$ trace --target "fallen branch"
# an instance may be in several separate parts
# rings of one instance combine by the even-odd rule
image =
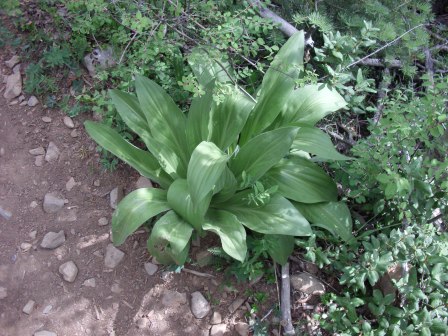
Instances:
[[[403,67],[402,66],[402,62],[400,60],[396,60],[386,61],[381,59],[375,58],[367,58],[358,63],[362,64],[361,65],[377,67],[399,68]]]
[[[215,278],[215,276],[210,274],[200,272],[185,268],[182,268],[182,271],[201,277],[211,278]]]
[[[383,76],[378,88],[378,102],[377,109],[374,115],[373,120],[375,125],[377,125],[382,117],[383,111],[385,107],[383,100],[386,96],[387,90],[390,84],[390,71],[388,67],[386,67],[383,71]]]
[[[284,335],[295,335],[294,326],[293,328],[291,316],[290,282],[289,267],[289,263],[287,262],[281,269],[282,286],[281,291],[281,312],[282,324],[284,328]]]

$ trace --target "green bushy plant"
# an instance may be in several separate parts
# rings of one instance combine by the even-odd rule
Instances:
[[[207,94],[193,98],[187,117],[155,82],[141,76],[136,77],[136,96],[116,90],[111,91],[112,99],[122,119],[141,139],[149,151],[143,150],[122,139],[117,132],[107,126],[86,121],[85,126],[90,136],[100,145],[134,167],[142,174],[160,185],[159,189],[139,189],[131,193],[120,202],[112,220],[112,234],[114,243],[119,245],[142,224],[152,217],[163,214],[154,225],[148,241],[148,249],[160,262],[183,264],[186,260],[193,231],[200,235],[209,230],[219,235],[224,251],[236,260],[243,261],[246,256],[246,229],[263,234],[271,257],[283,264],[294,248],[294,236],[306,236],[312,233],[309,221],[330,231],[346,240],[351,240],[351,216],[345,204],[337,201],[337,186],[314,161],[319,160],[348,159],[336,151],[327,135],[313,125],[322,118],[346,105],[340,95],[322,85],[308,85],[296,88],[296,82],[303,70],[304,33],[300,32],[289,39],[276,56],[264,77],[256,98],[252,97],[232,79],[231,69],[226,69],[225,62],[216,62],[202,49],[196,50],[190,58],[190,64],[199,83]]]
[[[360,239],[358,244],[348,247],[337,247],[327,252],[327,256],[331,261],[330,272],[338,277],[343,291],[338,294],[333,293],[325,294],[322,300],[327,307],[326,313],[318,317],[321,327],[338,335],[349,335],[360,334],[369,336],[384,335],[402,336],[433,335],[446,335],[448,331],[448,312],[446,303],[448,302],[448,237],[446,233],[440,233],[432,224],[420,225],[415,224],[405,229],[394,229],[387,235],[382,233],[376,236]],[[395,289],[391,290],[384,285],[380,285],[380,279],[390,267],[400,270],[390,285]]]

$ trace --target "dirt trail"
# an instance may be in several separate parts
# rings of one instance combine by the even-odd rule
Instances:
[[[120,169],[113,173],[107,173],[99,166],[94,144],[85,133],[80,120],[74,119],[78,137],[72,137],[73,130],[64,125],[62,111],[44,109],[41,104],[33,107],[15,105],[9,106],[3,95],[4,85],[0,85],[0,149],[0,207],[12,214],[9,220],[0,216],[0,288],[0,330],[0,336],[32,335],[39,330],[51,331],[59,336],[72,335],[209,335],[210,319],[213,310],[222,313],[223,323],[227,323],[227,335],[232,335],[231,326],[235,319],[242,320],[244,312],[240,310],[233,314],[228,313],[227,308],[239,294],[222,292],[222,282],[195,276],[183,272],[179,274],[164,272],[162,267],[154,276],[147,275],[143,265],[151,259],[146,250],[146,234],[135,234],[120,248],[125,254],[124,259],[113,270],[104,266],[104,254],[110,241],[110,225],[100,226],[97,221],[104,216],[110,221],[112,210],[109,204],[109,192],[118,185],[123,186],[129,193],[138,177],[131,169]],[[200,290],[212,303],[213,307],[207,317],[200,319],[194,317],[190,308],[190,294]],[[46,149],[51,141],[58,147],[60,154],[56,162],[51,163],[44,161],[41,167],[35,165],[36,157],[30,154],[30,150],[41,146]],[[40,248],[43,236],[50,231],[58,232],[64,230],[66,241],[58,248],[52,250]],[[46,213],[43,209],[44,195],[49,192],[55,193],[67,201],[58,213]],[[73,260],[79,271],[73,283],[65,281],[59,272],[60,264]],[[29,300],[36,302],[30,314],[25,314],[22,310]],[[70,178],[74,178],[75,184],[70,191],[65,187]],[[5,60],[1,60],[2,74],[10,74],[10,69],[3,66]],[[91,287],[93,280],[85,281],[94,278],[95,287]],[[170,290],[182,293],[176,296]]]

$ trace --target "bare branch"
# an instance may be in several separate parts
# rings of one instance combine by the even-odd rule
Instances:
[[[284,335],[296,335],[292,324],[291,311],[290,294],[291,296],[290,289],[290,281],[289,268],[289,264],[287,261],[286,264],[282,266],[281,271],[282,284],[281,293],[281,314],[282,322],[284,329]]]

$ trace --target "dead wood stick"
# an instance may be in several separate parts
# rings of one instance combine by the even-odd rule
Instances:
[[[377,125],[382,117],[383,111],[385,107],[383,100],[386,96],[387,90],[390,84],[390,71],[388,67],[386,67],[383,71],[383,76],[378,88],[378,100],[377,109],[374,115],[374,116],[373,120],[375,125]]]
[[[192,274],[197,276],[209,278],[214,278],[216,277],[210,274],[200,272],[185,268],[182,268],[182,269],[184,272]]]
[[[425,54],[425,67],[429,78],[430,84],[431,82],[431,87],[434,87],[434,63],[432,58],[430,49],[429,48],[425,48],[424,52]]]
[[[290,284],[289,265],[288,261],[281,269],[282,286],[281,289],[281,310],[282,324],[284,328],[284,335],[295,335],[294,328],[292,324],[291,313],[291,301]]]

